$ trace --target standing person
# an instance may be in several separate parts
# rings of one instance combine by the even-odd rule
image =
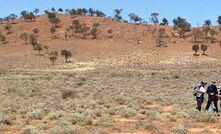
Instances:
[[[203,102],[204,94],[206,93],[206,89],[205,88],[207,84],[208,83],[201,82],[201,86],[200,87],[196,89],[196,94],[197,106],[197,110],[201,111],[202,104]]]
[[[208,95],[208,100],[205,110],[208,110],[212,102],[213,102],[213,103],[215,107],[215,112],[218,113],[218,109],[217,105],[218,99],[218,91],[216,86],[216,82],[214,80],[211,85],[209,85],[206,92]]]
[[[218,97],[220,101],[220,109],[221,107],[221,86],[220,86],[216,89],[218,89]]]

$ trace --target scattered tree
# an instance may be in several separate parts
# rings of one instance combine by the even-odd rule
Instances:
[[[165,18],[162,19],[162,23],[159,24],[161,25],[168,26],[169,24],[168,20]]]
[[[58,12],[62,13],[64,11],[62,10],[64,9],[60,8],[59,7]]]
[[[221,16],[218,16],[218,20],[217,21],[220,26],[221,24]]]
[[[204,36],[207,42],[209,41],[209,39],[208,35],[211,29],[210,27],[206,27],[204,26],[203,28]]]
[[[57,25],[61,22],[59,18],[56,17],[54,18],[49,19],[49,22],[55,27],[59,27]]]
[[[38,55],[40,56],[41,54],[41,50],[42,52],[43,48],[41,44],[36,43],[33,47],[34,50],[38,51]]]
[[[85,39],[88,34],[88,30],[91,28],[87,27],[88,26],[84,23],[82,24],[81,24],[78,32],[83,36],[80,38]]]
[[[11,33],[12,25],[8,23],[4,26],[5,30],[9,31],[6,33],[9,34]]]
[[[210,31],[211,39],[212,44],[213,43],[215,38],[213,37],[217,34],[218,34],[215,29],[211,29]]]
[[[33,33],[37,35],[39,33],[39,29],[37,28],[35,28],[31,31],[33,31]]]
[[[180,30],[179,33],[181,38],[185,37],[185,33],[189,31],[190,31],[191,25],[191,24],[186,21],[186,19],[179,17],[177,17],[177,18],[173,20],[174,26],[174,28],[178,28]]]
[[[192,47],[192,50],[195,52],[194,55],[197,55],[197,51],[198,52],[200,48],[199,49],[199,45],[194,44]]]
[[[97,17],[105,17],[106,16],[102,11],[96,10],[95,13]]]
[[[52,62],[53,67],[55,62],[56,61],[58,56],[58,52],[57,51],[53,51],[48,54],[50,62],[51,60]]]
[[[85,17],[87,15],[88,11],[87,9],[83,8],[82,9],[82,13]]]
[[[200,48],[203,52],[203,55],[205,55],[206,50],[207,52],[208,46],[209,45],[202,44]]]
[[[69,13],[73,19],[77,14],[77,13],[76,9],[71,9],[69,12]]]
[[[115,20],[119,21],[122,20],[122,16],[120,15],[123,10],[124,9],[116,9],[114,10],[115,14],[114,16]]]
[[[29,43],[28,42],[29,35],[28,34],[28,33],[25,32],[23,33],[19,36],[20,38],[20,39],[24,40],[25,44]]]
[[[159,13],[154,12],[154,13],[151,14],[151,19],[150,17],[151,22],[155,24],[156,26],[159,22],[158,19]]]
[[[114,37],[112,35],[113,30],[111,29],[110,29],[107,31],[109,35],[109,39],[110,38]]]
[[[72,53],[68,50],[63,50],[62,49],[61,54],[65,59],[65,62],[68,62],[68,58],[72,57]]]
[[[21,13],[22,19],[23,17],[25,21],[33,21],[33,20],[35,17],[33,12],[23,11]]]
[[[80,20],[73,20],[72,23],[73,24],[69,27],[72,32],[72,36],[74,36],[74,33],[79,33],[81,26],[80,22],[78,21]]]
[[[34,9],[34,11],[33,11],[35,15],[36,17],[39,12],[39,9]]]
[[[52,13],[55,13],[56,11],[56,10],[53,6],[51,9]]]
[[[92,26],[91,34],[93,37],[93,39],[96,39],[97,37],[98,32],[98,28],[100,24],[98,23],[94,23],[93,28]]]
[[[205,21],[204,22],[204,26],[208,27],[211,26],[212,23],[211,20],[207,20]]]
[[[34,47],[35,44],[37,44],[37,39],[35,35],[34,34],[30,34],[29,37],[29,43]]]
[[[168,37],[164,28],[162,28],[158,30],[158,34],[157,39],[158,47],[163,46],[166,44],[166,40]]]
[[[50,29],[51,35],[51,39],[52,39],[56,38],[54,36],[55,31],[56,33],[56,29],[53,25]]]
[[[130,17],[130,21],[136,23],[142,20],[139,16],[133,13],[130,13],[128,16]]]
[[[44,44],[43,49],[45,49],[47,54],[48,54],[48,52],[49,46],[45,45]]]
[[[68,37],[68,34],[65,30],[64,36],[66,41],[67,41]]]
[[[89,15],[90,16],[94,16],[95,15],[95,11],[91,8],[90,7],[88,11]]]
[[[2,18],[0,18],[0,24],[3,24],[4,19]]]
[[[193,37],[194,41],[194,43],[198,43],[199,41],[199,40],[203,38],[203,34],[202,30],[198,29],[193,29],[192,32]]]
[[[46,13],[49,20],[50,21],[52,19],[56,18],[56,14],[52,12],[48,12]]]
[[[8,16],[11,21],[12,25],[14,22],[14,20],[16,20],[18,16],[14,14],[11,14]]]

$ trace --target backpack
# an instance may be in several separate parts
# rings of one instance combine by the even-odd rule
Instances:
[[[198,95],[197,94],[196,90],[198,87],[197,86],[193,88],[193,94],[192,92],[193,96],[194,96]]]

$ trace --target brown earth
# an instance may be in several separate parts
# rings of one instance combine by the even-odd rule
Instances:
[[[11,34],[7,34],[3,27],[5,25],[0,25],[0,31],[6,36],[7,44],[0,44],[0,68],[13,71],[21,71],[30,72],[35,74],[40,73],[44,74],[57,73],[76,73],[97,70],[101,68],[125,70],[132,72],[147,73],[152,72],[150,73],[186,72],[196,71],[199,72],[208,72],[215,70],[220,70],[221,60],[221,49],[218,42],[210,44],[206,55],[193,56],[191,37],[184,39],[175,38],[171,36],[171,32],[175,32],[171,27],[143,25],[143,24],[138,25],[120,22],[110,19],[95,17],[79,16],[75,18],[71,18],[69,15],[58,15],[61,20],[60,27],[58,28],[56,33],[57,39],[50,40],[50,24],[46,16],[40,16],[33,22],[25,22],[22,20],[17,20],[13,26]],[[136,123],[139,126],[137,118],[124,119],[119,115],[112,116],[116,122],[115,126],[117,130],[112,130],[115,128],[107,127],[108,128],[102,127],[99,128],[114,134],[116,133],[127,134],[148,134],[164,132],[165,133],[170,133],[171,129],[171,125],[167,118],[175,119],[177,123],[183,123],[184,119],[176,116],[172,114],[173,106],[166,106],[152,102],[152,104],[145,105],[147,109],[161,108],[162,112],[160,116],[167,122],[155,121],[150,122],[153,124],[160,124],[159,131],[153,130],[148,130],[146,131],[140,128],[136,129]],[[59,57],[54,68],[53,68],[44,51],[42,56],[38,56],[36,51],[33,50],[31,44],[24,44],[19,35],[24,32],[31,33],[34,28],[39,28],[38,40],[41,44],[49,46],[49,50],[58,50],[59,52],[63,49],[67,49],[71,51],[73,55],[71,59],[71,63],[65,64],[63,58]],[[86,39],[70,38],[65,42],[64,36],[65,30],[71,23],[73,19],[77,19],[85,23],[89,26],[96,22],[101,24],[97,40],[90,37]],[[156,47],[155,38],[156,34],[152,36],[149,30],[155,28],[160,29],[160,27],[164,27],[172,41],[167,43],[167,47]],[[203,126],[203,129],[208,129],[215,133],[221,132],[219,128],[215,127],[221,122],[219,121],[215,123],[195,123],[199,126]],[[18,134],[22,133],[20,129],[18,129],[18,121],[8,130],[6,130],[0,133],[9,134]],[[188,131],[191,133],[199,133],[203,130],[201,128],[192,128],[190,127]],[[82,130],[82,132],[87,133],[91,130],[96,130],[96,125]],[[106,32],[110,29],[114,30],[112,34],[113,38],[109,38],[109,34]],[[130,126],[134,129],[130,132],[126,132]],[[197,76],[197,77],[194,82],[197,82],[202,76]],[[219,33],[215,38],[218,40],[221,38]],[[120,126],[122,132],[116,132],[119,128],[116,126]],[[35,122],[30,121],[34,129]]]

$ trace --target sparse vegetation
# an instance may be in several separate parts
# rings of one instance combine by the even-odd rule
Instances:
[[[4,26],[5,30],[7,30],[7,34],[8,34],[12,33],[11,28],[12,30],[12,25],[8,23]]]
[[[214,36],[218,34],[215,29],[211,29],[210,32],[211,37],[211,41],[213,44],[215,39]]]
[[[33,47],[34,50],[38,51],[38,54],[40,57],[41,53],[42,49],[43,51],[43,46],[42,45],[37,43],[37,45],[36,43]]]
[[[29,36],[29,34],[25,32],[23,33],[19,36],[20,38],[20,39],[24,40],[25,44],[29,43],[28,42]]]
[[[107,31],[109,35],[109,39],[110,38],[114,37],[112,35],[113,30],[111,29],[110,29]]]
[[[51,10],[45,10],[47,17],[41,16],[36,17],[36,21],[31,24],[18,20],[15,14],[11,14],[0,21],[3,24],[0,30],[0,43],[6,43],[6,38],[10,41],[9,45],[1,45],[0,62],[0,93],[3,95],[0,98],[0,132],[11,132],[28,134],[37,133],[61,134],[92,133],[118,133],[142,131],[147,131],[151,133],[176,133],[183,134],[192,133],[191,129],[198,125],[202,127],[206,124],[211,129],[216,128],[221,123],[213,113],[203,111],[199,114],[195,109],[195,97],[192,96],[191,87],[201,80],[210,81],[215,79],[219,82],[221,72],[217,47],[220,38],[216,27],[212,27],[212,23],[206,22],[204,27],[195,28],[191,29],[191,25],[183,18],[179,17],[174,19],[174,29],[167,25],[169,21],[164,17],[159,27],[158,13],[151,14],[150,20],[154,25],[150,25],[133,12],[129,16],[131,20],[134,24],[130,24],[121,17],[122,9],[116,9],[114,18],[110,17],[106,18],[98,18],[106,15],[101,11],[90,8],[66,9],[64,13],[62,8],[56,9],[52,6]],[[32,12],[22,11],[22,17],[26,21],[33,21],[40,10],[36,9]],[[191,51],[190,46],[194,42],[192,49],[197,56],[200,48],[204,56],[208,53],[208,57],[190,57]],[[3,27],[8,24],[13,24],[13,33],[5,36],[8,30]],[[74,52],[75,61],[65,65],[62,61],[68,62],[72,56],[71,50]],[[32,44],[33,50],[27,45],[20,45],[21,41],[16,40],[20,38],[23,42]],[[172,43],[168,48],[158,48],[154,47],[156,39],[158,46],[167,46],[167,44]],[[42,57],[38,57],[31,52],[34,50]],[[47,37],[51,33],[51,39],[58,38],[52,41]],[[65,40],[70,39],[66,42],[59,37],[65,36]],[[47,60],[49,59],[53,66],[48,65]],[[209,41],[217,43],[210,46]],[[216,133],[221,133],[218,129]],[[72,18],[68,15],[66,13],[70,14]],[[114,39],[106,39],[114,37]],[[207,52],[209,46],[210,51]],[[54,66],[56,61],[57,66]]]
[[[48,54],[49,56],[49,60],[52,61],[52,65],[54,66],[55,65],[55,61],[56,61],[58,56],[58,52],[57,51],[53,51]]]
[[[159,24],[161,25],[168,26],[169,24],[168,20],[165,18],[162,19],[162,23]]]
[[[101,25],[98,23],[94,23],[92,28],[91,31],[92,38],[95,39],[97,38],[98,31],[98,27]]]
[[[205,55],[206,50],[207,52],[208,46],[209,45],[203,44],[202,44],[200,48],[203,52],[203,55]]]
[[[29,34],[29,42],[33,47],[36,43],[37,45],[37,39],[35,35],[33,34]]]
[[[65,59],[65,62],[68,62],[68,58],[72,57],[72,53],[68,50],[62,50],[61,53],[61,57],[62,55]]]
[[[50,29],[51,35],[51,39],[54,39],[55,38],[54,34],[56,31],[56,29],[53,25]]]
[[[25,21],[29,21],[32,22],[33,21],[35,17],[33,12],[23,11],[19,14],[21,14],[22,18],[24,18]]]
[[[134,23],[140,22],[142,20],[139,16],[134,13],[130,13],[128,16],[130,17],[130,21]]]
[[[124,9],[115,9],[114,11],[115,13],[115,17],[114,15],[115,20],[120,21],[122,20],[122,16],[120,15],[123,10]]]
[[[4,40],[6,40],[4,35],[0,32],[0,42],[2,43],[6,41]]]
[[[197,51],[198,52],[200,48],[199,45],[194,44],[192,47],[192,50],[195,52],[194,55],[197,55]]]
[[[193,29],[192,32],[193,37],[194,41],[194,43],[199,43],[201,39],[203,39],[204,36],[202,31],[199,29]]]
[[[159,24],[159,20],[158,19],[159,13],[153,12],[155,13],[151,13],[151,18],[150,18],[152,23],[156,25]]]
[[[157,42],[158,46],[158,47],[163,46],[165,46],[166,42],[166,40],[168,37],[166,33],[164,28],[162,28],[158,30]]]
[[[191,25],[191,24],[186,21],[186,19],[179,17],[178,17],[173,20],[174,26],[174,27],[179,29],[179,33],[181,38],[185,38],[186,37],[185,34],[186,32],[190,31]]]

